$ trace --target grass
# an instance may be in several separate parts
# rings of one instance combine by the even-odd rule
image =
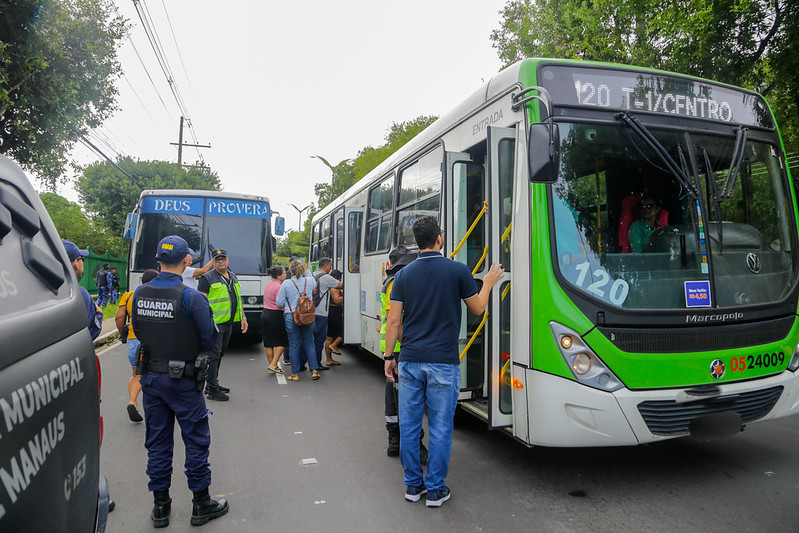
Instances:
[[[117,304],[108,303],[103,310],[103,318],[105,319],[114,318],[116,314],[118,308]]]

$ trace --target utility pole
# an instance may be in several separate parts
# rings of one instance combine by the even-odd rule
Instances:
[[[169,143],[172,145],[178,145],[178,164],[182,166],[182,150],[183,146],[202,148],[211,148],[211,145],[188,144],[183,142],[183,137],[184,117],[182,116],[180,117],[179,138],[179,143]]]

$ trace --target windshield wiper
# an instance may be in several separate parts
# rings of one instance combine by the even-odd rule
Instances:
[[[635,116],[630,113],[625,111],[617,114],[616,119],[621,121],[628,126],[644,140],[655,152],[667,168],[687,192],[690,197],[694,199],[698,199],[699,195],[697,188],[691,182],[686,172],[674,160],[665,148],[654,136]]]
[[[721,206],[722,200],[718,192],[717,185],[715,181],[715,177],[707,150],[703,146],[702,148],[706,170],[706,177],[713,194],[718,229],[719,249],[719,253],[723,253],[723,238],[722,221]]]
[[[741,126],[737,127],[735,146],[733,152],[727,177],[720,193],[715,196],[715,200],[718,202],[726,200],[732,197],[735,184],[740,171],[740,167],[744,157],[744,149],[748,134],[748,129]]]

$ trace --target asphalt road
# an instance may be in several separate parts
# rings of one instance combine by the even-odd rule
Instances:
[[[799,417],[751,425],[744,433],[725,440],[680,439],[637,448],[568,449],[528,448],[499,433],[487,431],[481,422],[461,413],[457,414],[448,484],[453,498],[437,510],[404,501],[400,460],[386,457],[386,434],[384,426],[382,361],[368,354],[345,348],[341,365],[323,373],[318,383],[303,372],[300,382],[283,384],[268,374],[260,345],[233,346],[221,365],[220,382],[232,389],[230,402],[210,402],[212,441],[210,460],[213,476],[211,493],[229,498],[231,512],[202,527],[206,532],[251,531],[330,532],[514,531],[593,532],[598,531],[799,532]],[[105,436],[101,453],[101,472],[108,478],[117,509],[108,516],[109,533],[150,531],[151,494],[147,490],[144,425],[131,423],[126,415],[128,366],[124,344],[100,352]],[[175,469],[173,474],[171,531],[198,531],[189,525],[191,498],[183,472],[183,447],[176,427]]]

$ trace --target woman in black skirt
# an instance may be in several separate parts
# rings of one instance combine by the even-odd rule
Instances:
[[[261,329],[268,365],[269,374],[284,374],[278,363],[288,341],[284,321],[284,310],[276,305],[275,300],[282,283],[286,278],[286,269],[280,265],[270,268],[267,272],[273,279],[267,285],[264,291],[264,307],[261,317]]]
[[[325,345],[325,351],[327,359],[326,365],[340,365],[340,362],[333,359],[332,354],[340,355],[338,348],[339,344],[343,341],[343,288],[331,288],[330,293],[331,298],[328,316],[328,326],[327,337]],[[338,270],[332,270],[330,275],[341,282],[342,276],[342,272]]]

